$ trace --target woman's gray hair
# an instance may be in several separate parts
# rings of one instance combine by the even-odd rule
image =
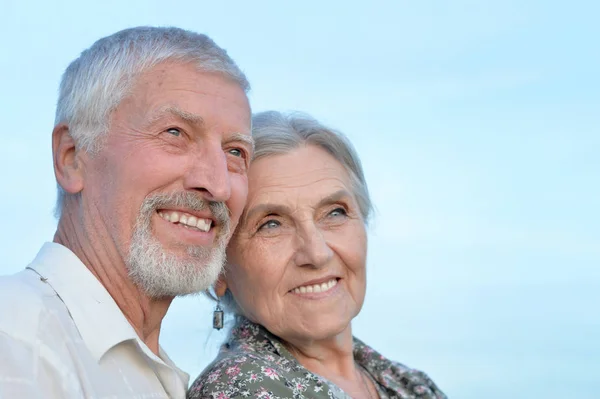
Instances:
[[[108,132],[110,114],[129,93],[137,77],[142,73],[162,62],[169,61],[194,64],[200,71],[219,73],[237,83],[245,92],[249,92],[250,86],[245,76],[225,50],[216,45],[208,36],[174,27],[137,27],[123,30],[98,40],[69,65],[62,77],[60,87],[55,119],[55,125],[66,124],[77,147],[94,154],[101,148],[103,135]],[[56,209],[57,216],[60,214],[65,193],[59,185]]]
[[[287,114],[275,111],[266,111],[254,115],[252,119],[252,134],[255,141],[255,153],[253,161],[275,155],[286,154],[305,145],[314,145],[326,151],[342,165],[349,174],[352,184],[352,190],[365,224],[367,225],[373,211],[373,206],[369,194],[367,185],[360,160],[354,148],[348,139],[341,133],[327,127],[308,115],[295,112]],[[225,295],[221,299],[224,307],[229,314],[240,315],[240,310],[231,291],[227,290]]]
[[[327,127],[308,115],[296,112],[287,114],[275,111],[267,111],[253,115],[252,135],[255,141],[255,151],[254,160],[280,154],[285,154],[305,145],[314,145],[326,151],[342,165],[348,173],[352,182],[352,188],[365,224],[368,224],[373,209],[362,167],[360,160],[354,148],[348,139],[341,133]]]

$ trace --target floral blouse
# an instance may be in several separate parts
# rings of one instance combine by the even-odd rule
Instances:
[[[352,399],[338,387],[324,378],[309,371],[301,365],[284,346],[279,339],[261,326],[242,318],[232,330],[229,341],[222,346],[220,353],[214,362],[208,366],[193,384],[188,392],[188,399],[212,398],[217,399],[250,398],[273,399]],[[369,373],[376,385],[380,398],[401,399],[448,399],[426,374],[387,359],[359,340],[354,338],[354,356],[357,363]]]

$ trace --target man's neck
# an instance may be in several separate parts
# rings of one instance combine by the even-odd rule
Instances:
[[[123,256],[119,252],[102,224],[97,222],[91,226],[79,220],[75,220],[73,214],[66,212],[61,216],[53,241],[70,249],[82,262],[106,289],[140,338],[154,354],[159,355],[159,339],[161,323],[173,299],[172,297],[157,299],[151,298],[130,281]]]

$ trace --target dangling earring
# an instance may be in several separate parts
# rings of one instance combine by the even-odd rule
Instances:
[[[220,299],[218,299],[216,307],[213,314],[213,328],[217,330],[219,330],[223,328],[224,320],[224,313],[220,305]]]

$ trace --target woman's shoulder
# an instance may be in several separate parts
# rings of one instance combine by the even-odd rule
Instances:
[[[391,366],[387,371],[381,374],[383,378],[389,385],[391,387],[398,389],[403,389],[413,393],[418,397],[438,399],[446,399],[447,397],[430,377],[428,374],[421,370],[412,368],[398,362],[392,361]]]
[[[225,351],[210,365],[203,372],[194,382],[188,392],[188,399],[211,398],[246,398],[250,397],[292,399],[305,397],[316,398],[320,397],[327,398],[327,389],[321,381],[306,373],[301,372],[287,359],[271,353],[265,353],[234,351],[229,352]],[[301,395],[308,389],[314,391],[306,396]]]
[[[262,387],[268,389],[282,381],[270,362],[259,355],[248,353],[228,353],[220,356],[200,374],[189,389],[188,398],[238,398],[254,396],[256,390]]]
[[[404,364],[387,358],[372,348],[356,338],[354,340],[354,352],[355,360],[370,373],[376,381],[388,390],[388,394],[392,396],[396,395],[402,392],[404,396],[399,397],[442,399],[446,399],[445,395],[425,372],[409,367]]]

